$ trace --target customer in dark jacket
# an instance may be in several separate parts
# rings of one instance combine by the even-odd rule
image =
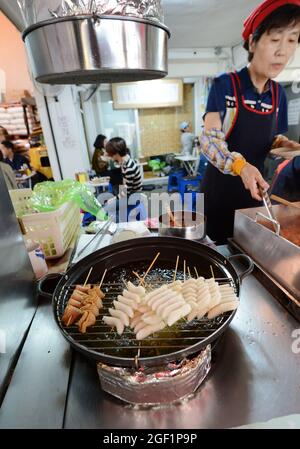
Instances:
[[[0,153],[0,175],[2,170],[3,177],[8,189],[9,190],[13,189],[17,189],[17,186],[14,173],[11,167],[7,164],[3,162],[3,156],[1,150]]]
[[[272,189],[272,194],[276,195],[289,201],[300,201],[300,156],[296,156],[279,171],[274,181]]]
[[[0,143],[5,140],[10,140],[10,137],[6,129],[2,126],[0,126]]]
[[[99,134],[96,138],[94,144],[94,148],[95,148],[92,160],[92,168],[96,173],[98,175],[106,176],[107,171],[109,163],[108,158],[105,152],[105,146],[107,142],[107,139],[105,135]],[[102,174],[105,173],[104,175]]]
[[[15,152],[14,144],[10,141],[5,140],[0,143],[0,149],[3,155],[3,162],[4,162],[11,166],[12,169],[16,171],[20,170],[24,166],[25,166],[30,169],[31,169],[29,161],[27,158]]]

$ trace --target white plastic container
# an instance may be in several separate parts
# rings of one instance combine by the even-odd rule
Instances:
[[[24,231],[24,237],[27,244],[38,243],[41,247],[46,259],[54,259],[62,256],[67,249],[74,235],[79,229],[81,221],[80,208],[73,202],[66,203],[59,207],[56,211],[35,213],[30,210],[26,205],[26,200],[31,197],[32,193],[31,189],[20,189],[16,190],[11,190],[10,194],[15,211],[18,218]]]

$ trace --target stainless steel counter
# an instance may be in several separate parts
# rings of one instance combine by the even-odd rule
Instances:
[[[213,367],[208,379],[193,397],[182,404],[160,409],[137,409],[124,404],[103,392],[100,387],[94,363],[88,361],[78,354],[72,352],[57,329],[52,316],[51,305],[45,302],[40,304],[15,370],[12,380],[2,405],[0,415],[0,428],[102,428],[106,429],[163,428],[171,429],[182,428],[225,428],[238,426],[300,412],[300,354],[292,353],[292,332],[300,326],[260,283],[252,274],[243,283],[240,308],[217,350]],[[224,253],[227,248],[221,248]]]
[[[19,348],[26,337],[26,333],[34,316],[37,306],[37,299],[35,289],[35,278],[25,245],[22,236],[14,211],[8,191],[0,167],[0,404],[4,394],[13,369],[18,357]]]

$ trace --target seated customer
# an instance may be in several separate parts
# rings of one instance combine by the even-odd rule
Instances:
[[[297,156],[287,163],[281,164],[283,168],[280,166],[278,167],[277,174],[275,178],[272,186],[271,193],[277,196],[292,202],[296,201],[300,201],[300,156]]]
[[[142,187],[142,180],[140,170],[136,162],[131,158],[129,150],[124,139],[117,137],[109,140],[106,146],[106,151],[109,157],[110,157],[116,162],[120,165],[123,178],[123,183],[127,188],[127,194],[129,195],[135,192],[141,191]]]
[[[107,141],[107,137],[101,134],[97,136],[94,145],[95,149],[92,161],[92,168],[98,176],[110,176],[110,183],[112,187],[114,195],[117,195],[118,191],[118,186],[122,184],[123,180],[121,171],[120,167],[116,167],[116,165],[112,159],[108,157],[105,148]]]
[[[106,148],[107,154],[120,165],[123,177],[123,183],[124,189],[121,188],[117,199],[108,201],[108,202],[105,208],[108,214],[113,218],[115,222],[134,221],[143,220],[147,218],[147,213],[143,203],[142,194],[138,194],[142,189],[142,180],[140,170],[136,162],[131,157],[125,141],[121,138],[113,138],[107,143]],[[132,197],[137,192],[138,197]],[[129,197],[132,196],[131,201]],[[132,199],[133,203],[131,204]]]
[[[3,140],[0,145],[0,149],[3,155],[3,162],[4,162],[11,166],[12,169],[16,171],[20,170],[24,166],[31,169],[30,164],[27,158],[19,154],[14,152],[14,145],[11,141]]]
[[[17,189],[17,186],[14,173],[11,167],[7,164],[3,162],[3,156],[1,150],[0,152],[0,168],[2,171],[2,175],[3,173],[4,180],[7,186],[8,190]]]
[[[97,175],[106,176],[107,176],[107,171],[109,164],[108,158],[106,154],[105,153],[105,146],[107,142],[107,139],[105,135],[99,134],[96,138],[94,145],[95,150],[92,159],[92,168],[96,173]]]
[[[10,138],[10,137],[6,129],[2,126],[0,126],[0,143],[5,140],[9,140]]]

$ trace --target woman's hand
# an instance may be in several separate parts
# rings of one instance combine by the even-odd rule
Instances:
[[[259,190],[259,186],[263,191],[267,191],[269,189],[269,185],[263,178],[261,174],[258,169],[254,166],[248,163],[247,162],[241,171],[240,175],[244,185],[246,189],[250,191],[252,198],[253,198],[259,201],[262,201]]]
[[[294,149],[298,150],[300,149],[300,145],[298,142],[290,140],[285,136],[281,135],[278,135],[275,139],[273,144],[272,149],[281,148]]]
[[[284,148],[294,149],[296,150],[300,150],[300,144],[294,141],[288,140],[286,141],[284,141],[283,144]]]

